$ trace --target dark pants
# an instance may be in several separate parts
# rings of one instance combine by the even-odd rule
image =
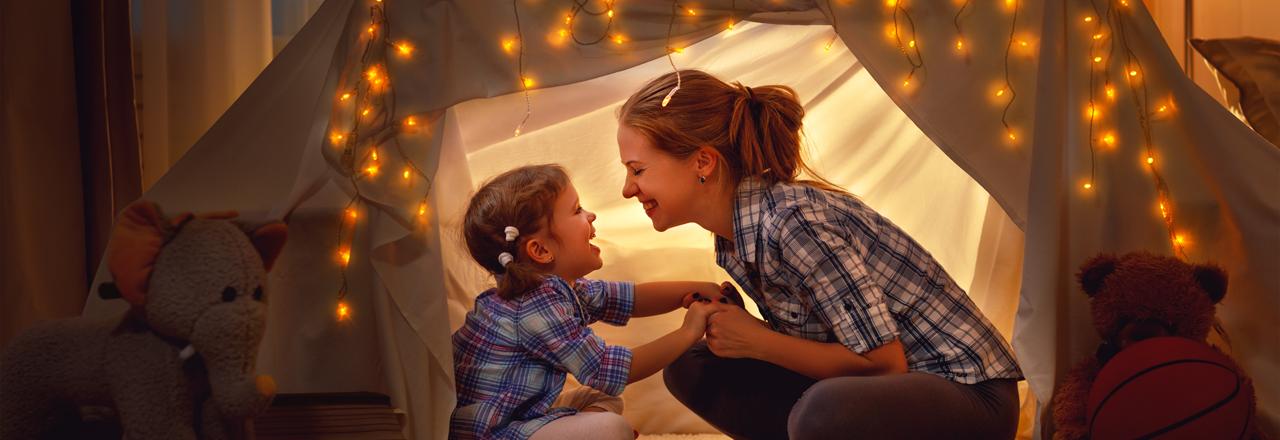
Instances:
[[[833,378],[817,381],[773,364],[753,359],[730,359],[717,357],[702,343],[698,343],[664,370],[665,385],[677,399],[722,432],[736,439],[803,439],[890,438],[899,439],[938,438],[1012,439],[1016,433],[1018,417],[1018,395],[1015,381],[1007,379],[991,380],[971,385],[956,383],[935,375],[917,372],[885,376]]]

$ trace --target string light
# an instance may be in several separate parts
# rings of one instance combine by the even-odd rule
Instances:
[[[505,52],[511,53],[513,48],[515,44],[515,40],[510,39],[506,39],[502,41],[502,47]]]
[[[1092,184],[1088,182],[1087,182],[1083,184],[1083,188],[1087,190],[1091,189],[1092,188]]]
[[[372,147],[371,150],[371,160],[376,161],[378,161],[378,151],[376,147]]]
[[[351,256],[350,250],[345,248],[339,252],[339,258],[342,265],[345,266],[349,264]]]
[[[349,219],[353,221],[357,219],[358,217],[358,212],[353,208],[346,208],[346,213]]]
[[[413,46],[406,42],[403,41],[396,44],[396,47],[400,55],[405,58],[409,57],[414,49]]]
[[[1148,156],[1146,159],[1146,163],[1149,165],[1154,164],[1155,159],[1151,156]]]
[[[336,309],[337,319],[340,321],[344,321],[350,318],[350,310],[348,305],[344,302],[340,301]]]
[[[348,101],[351,96],[351,94],[349,93],[342,93],[344,94],[340,95],[340,101]]]
[[[405,168],[402,174],[404,180],[409,180],[411,176],[411,172],[409,168]]]

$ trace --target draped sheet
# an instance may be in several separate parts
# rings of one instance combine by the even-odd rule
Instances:
[[[500,39],[515,34],[510,2],[385,1],[395,33],[416,44],[415,58],[387,63],[400,115],[421,115],[423,130],[400,137],[406,154],[429,173],[431,210],[425,226],[412,220],[426,181],[373,180],[358,184],[365,198],[348,271],[352,320],[337,322],[333,313],[340,277],[335,258],[338,220],[355,188],[334,169],[327,137],[342,72],[356,58],[372,1],[329,0],[223,116],[146,195],[169,211],[238,209],[250,221],[284,217],[291,226],[291,238],[270,279],[271,310],[258,370],[275,375],[282,392],[381,390],[406,412],[412,438],[443,438],[454,401],[449,333],[483,279],[457,247],[456,213],[476,182],[518,162],[564,162],[597,213],[608,266],[596,276],[621,279],[725,278],[711,265],[710,235],[691,226],[653,233],[633,201],[621,200],[613,117],[617,104],[647,79],[662,73],[671,6],[660,2],[619,3],[619,29],[629,37],[627,44],[578,47],[547,44],[545,36],[565,12],[543,2],[517,1],[526,38],[524,66],[537,80],[534,115],[523,137],[507,138],[523,113],[514,59],[500,49]],[[1090,2],[1054,0],[1020,2],[1016,33],[1029,47],[1012,58],[1009,71],[1018,96],[1009,118],[1021,141],[1009,145],[991,92],[1004,72],[1003,52],[1013,16],[999,4],[975,3],[962,21],[972,52],[966,57],[951,53],[955,4],[910,2],[925,67],[908,91],[900,87],[908,68],[901,51],[884,36],[891,11],[881,2],[707,0],[697,16],[680,16],[672,30],[674,46],[700,43],[675,58],[679,67],[699,67],[748,84],[782,83],[796,87],[810,112],[805,124],[809,150],[819,172],[854,191],[922,242],[975,298],[1013,343],[1041,412],[1057,378],[1096,344],[1084,299],[1071,277],[1079,263],[1099,252],[1143,249],[1173,252],[1157,211],[1150,175],[1142,168],[1135,109],[1123,99],[1106,109],[1121,140],[1117,148],[1090,158],[1082,126],[1089,40],[1079,24]],[[1233,354],[1255,379],[1264,426],[1275,432],[1279,403],[1280,319],[1280,195],[1280,154],[1182,76],[1140,1],[1122,13],[1134,54],[1144,62],[1143,80],[1178,106],[1152,128],[1191,261],[1216,260],[1231,273],[1230,290],[1218,312],[1231,338]],[[674,406],[652,378],[633,387],[630,415],[645,432],[701,429],[689,416],[648,422],[643,411]],[[605,334],[611,342],[634,346],[673,328],[673,315],[639,320],[625,330]],[[733,37],[720,34],[731,16],[791,27],[744,27]],[[123,305],[90,298],[86,315],[115,314]],[[1093,159],[1097,165],[1093,192],[1080,191]],[[839,37],[830,53],[819,50],[833,30],[830,23]],[[579,32],[599,32],[600,23],[583,22]],[[101,266],[94,286],[108,278]]]

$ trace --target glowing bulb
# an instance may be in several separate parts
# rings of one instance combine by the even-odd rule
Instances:
[[[341,321],[348,319],[350,315],[350,311],[348,305],[344,302],[339,302],[338,306],[336,311],[338,320]]]
[[[1014,0],[1006,0],[1006,7],[1012,8],[1013,7],[1016,5],[1016,1]]]
[[[1093,59],[1094,63],[1099,63],[1102,61],[1102,57],[1100,56],[1095,56]]]
[[[670,50],[673,52],[678,54],[682,54],[684,52],[684,48],[678,47],[674,47]]]
[[[367,32],[372,35],[373,34],[376,32],[376,26],[371,25],[367,28]]]
[[[1099,40],[1101,39],[1103,35],[1099,33],[1100,34],[1094,34],[1093,37],[1094,40]]]
[[[614,16],[614,11],[611,9],[607,11],[607,14],[608,18],[613,18]]]
[[[1157,111],[1160,113],[1164,113],[1167,109],[1167,106],[1163,105],[1162,106],[1161,105]]]
[[[1177,234],[1174,239],[1174,243],[1178,245],[1182,245],[1186,243],[1186,238],[1181,234]]]
[[[1103,138],[1103,142],[1107,144],[1109,146],[1114,146],[1116,141],[1116,136],[1112,133],[1106,133]]]
[[[409,180],[411,176],[411,172],[409,168],[407,168],[403,171],[402,175],[404,180]]]
[[[1018,42],[1022,47],[1026,47],[1028,46],[1028,42],[1024,40],[1019,40]]]
[[[363,116],[367,116],[371,111],[371,109],[370,108],[366,108],[362,111],[361,115]]]
[[[365,169],[366,173],[371,176],[376,176],[379,170],[379,169],[378,165],[374,164],[369,166]]]
[[[959,50],[963,50],[964,46],[964,42],[963,39],[957,39],[955,45],[956,49]]]
[[[1008,138],[1012,141],[1016,141],[1017,139],[1016,135],[1015,134],[1012,130],[1009,130],[1007,133]]]
[[[622,35],[615,34],[613,40],[615,44],[621,44],[625,41]]]
[[[1146,158],[1146,162],[1149,166],[1150,165],[1154,163],[1154,158],[1153,156],[1149,156]]]
[[[529,77],[524,77],[522,81],[523,87],[528,88],[529,88],[533,87],[535,83],[533,79]]]
[[[340,96],[340,100],[343,101],[344,101],[348,100],[351,96],[351,94],[349,93],[344,93]]]
[[[886,6],[891,7],[896,7],[897,5],[897,0],[886,0]]]
[[[572,19],[572,15],[566,14],[565,19],[564,21],[566,25],[571,24]]]
[[[406,42],[401,42],[396,44],[396,47],[402,57],[407,57],[411,54],[413,50],[413,46]]]
[[[379,71],[377,66],[375,66],[370,68],[370,69],[366,71],[366,77],[370,80],[374,80],[379,78]]]
[[[502,41],[502,47],[505,52],[511,53],[513,49],[515,44],[515,40],[511,39],[506,39]]]
[[[371,160],[376,161],[378,160],[378,153],[376,147],[371,150]]]
[[[1093,17],[1091,16],[1087,16],[1084,18],[1084,22],[1088,23],[1093,21]]]
[[[907,79],[903,81],[903,87],[909,87],[911,83],[910,80],[911,79]]]
[[[1100,113],[1098,109],[1092,104],[1090,104],[1087,108],[1087,113],[1091,119],[1096,119],[1099,115]]]
[[[1087,182],[1083,184],[1083,188],[1087,190],[1092,188],[1092,184]]]
[[[356,210],[353,208],[348,208],[346,211],[347,216],[352,220],[356,220],[358,218],[358,214]]]
[[[1115,95],[1115,90],[1113,86],[1109,85],[1105,86],[1105,92],[1106,96],[1110,99],[1114,99]]]
[[[686,8],[688,15],[693,16],[697,15],[696,11],[692,9]]]
[[[339,253],[339,257],[343,265],[346,266],[349,262],[351,257],[350,250],[343,248]]]
[[[331,135],[331,139],[332,143],[337,144],[341,143],[345,138],[344,134],[339,133],[335,133]]]
[[[828,53],[831,49],[834,42],[834,37],[833,39],[827,42],[824,46],[824,51]]]
[[[411,116],[405,118],[404,122],[406,126],[408,126],[412,127],[417,125],[417,122],[415,117]]]
[[[426,201],[425,200],[419,203],[418,214],[420,216],[425,216],[427,212],[427,208],[428,206]]]
[[[558,35],[563,38],[564,36],[565,38],[568,34],[568,31],[565,29],[561,29],[558,31]]]
[[[732,30],[735,28],[735,24],[731,21],[727,24],[727,30]]]
[[[915,40],[910,40],[908,43],[908,47],[913,48],[917,45],[916,44]]]
[[[1132,77],[1136,77],[1138,73],[1136,70],[1130,70],[1129,72],[1129,76]]]
[[[1001,97],[1005,93],[1005,89],[1001,88],[1003,89],[999,89],[995,94],[996,97]]]

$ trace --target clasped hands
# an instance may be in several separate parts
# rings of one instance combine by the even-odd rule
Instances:
[[[685,296],[681,305],[687,309],[683,327],[694,333],[699,333],[705,336],[709,350],[718,356],[728,358],[760,357],[757,351],[761,338],[773,332],[762,322],[748,313],[744,307],[744,302],[740,294],[732,284],[725,282],[720,285],[719,291],[706,291],[692,292]]]

